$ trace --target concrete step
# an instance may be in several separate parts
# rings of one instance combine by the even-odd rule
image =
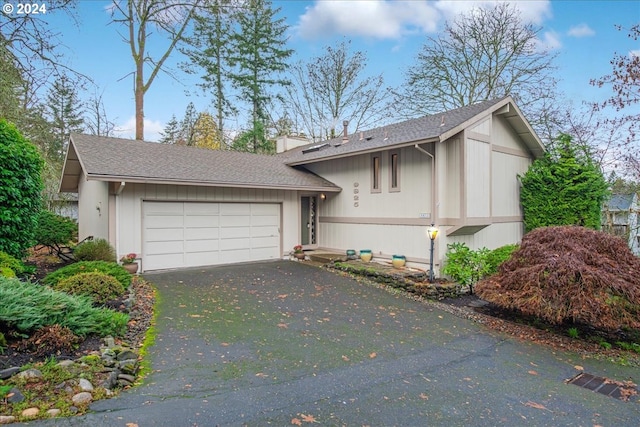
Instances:
[[[338,260],[342,260],[346,259],[346,254],[342,254],[323,252],[308,252],[307,255],[311,261],[318,262],[326,264]]]

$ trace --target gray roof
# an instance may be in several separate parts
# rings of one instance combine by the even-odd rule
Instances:
[[[632,207],[634,200],[637,196],[633,193],[631,194],[612,194],[609,200],[605,202],[605,206],[611,211],[629,211]]]
[[[513,129],[523,140],[534,157],[542,157],[544,150],[543,145],[515,104],[512,98],[507,96],[499,99],[491,100],[459,108],[442,113],[430,115],[349,135],[347,143],[340,137],[318,143],[310,144],[290,150],[279,155],[286,158],[287,165],[300,165],[335,158],[394,148],[405,145],[412,145],[418,143],[441,142],[449,138],[480,119],[496,112],[502,115]]]
[[[282,158],[276,156],[227,151],[214,150],[125,139],[79,134],[72,134],[63,171],[60,191],[77,192],[78,179],[84,175],[89,179],[105,181],[179,184],[188,185],[204,185],[255,188],[284,189],[296,189],[320,191],[340,191],[339,187],[324,179],[306,170],[285,165]]]

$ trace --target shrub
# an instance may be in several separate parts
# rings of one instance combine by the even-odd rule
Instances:
[[[561,134],[543,158],[535,160],[526,173],[519,177],[521,182],[520,197],[523,210],[526,231],[545,226],[578,225],[597,229],[601,228],[601,208],[607,193],[607,183],[598,165],[593,160],[588,152],[572,142],[571,135]]]
[[[73,295],[84,295],[88,296],[97,304],[102,305],[108,301],[118,298],[124,294],[125,290],[122,284],[115,278],[106,274],[98,272],[89,272],[87,273],[80,273],[59,281],[54,287],[55,290],[61,291]]]
[[[22,275],[27,272],[28,268],[19,260],[8,254],[0,251],[0,268],[6,268],[11,269],[17,276]]]
[[[16,276],[15,272],[10,268],[6,267],[0,267],[0,276],[8,278],[15,278]]]
[[[132,277],[123,267],[117,264],[103,261],[81,261],[61,268],[56,271],[49,274],[42,280],[42,283],[49,286],[55,286],[59,281],[63,280],[79,273],[94,272],[100,272],[114,277],[122,284],[125,289],[129,287]]]
[[[488,269],[488,272],[487,276],[493,274],[497,273],[500,265],[509,259],[514,251],[518,249],[519,246],[516,244],[508,244],[495,249],[489,252],[486,257],[486,261]]]
[[[574,226],[537,228],[525,235],[518,250],[499,269],[498,274],[478,283],[476,287],[477,294],[482,298],[504,308],[518,311],[526,315],[534,316],[553,324],[568,322],[588,325],[602,330],[613,331],[623,328],[640,329],[640,258],[634,255],[622,239],[602,232]]]
[[[51,247],[57,247],[61,245],[65,245],[77,238],[77,223],[73,220],[54,213],[47,210],[41,210],[38,216],[38,221],[34,237],[36,244]]]
[[[463,286],[469,286],[472,293],[473,291],[473,285],[479,280],[487,275],[489,271],[486,259],[489,252],[488,248],[483,248],[473,251],[463,243],[453,243],[447,245],[447,250],[445,262],[442,272]]]
[[[0,250],[5,252],[17,258],[21,258],[25,252],[33,243],[33,236],[37,221],[37,217],[41,204],[41,194],[43,186],[41,175],[42,168],[44,163],[36,147],[23,137],[13,124],[9,123],[4,119],[0,119],[0,175],[0,235]]]
[[[56,324],[70,329],[74,334],[82,337],[91,334],[96,334],[100,336],[115,335],[122,335],[126,330],[128,315],[103,308],[93,307],[90,298],[83,296],[75,296],[60,292],[44,286],[14,279],[0,278],[0,322],[12,329],[25,333]]]
[[[80,244],[74,249],[74,256],[79,261],[99,261],[116,262],[116,254],[114,249],[106,239],[96,239],[91,241],[87,241]]]

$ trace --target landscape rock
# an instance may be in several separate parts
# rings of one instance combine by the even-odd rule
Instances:
[[[15,421],[15,417],[13,416],[6,416],[0,415],[0,424],[9,424],[14,422]]]
[[[124,360],[119,363],[119,368],[121,372],[126,374],[135,375],[137,372],[139,365],[138,360],[136,359],[130,359],[128,360]]]
[[[94,389],[93,384],[92,386],[91,382],[84,378],[80,378],[78,383],[81,390],[86,391],[93,391]]]
[[[38,378],[42,378],[42,372],[37,369],[27,369],[27,370],[21,372],[17,375],[21,378],[30,379]]]
[[[137,360],[138,356],[137,354],[130,350],[125,350],[120,352],[117,356],[117,360],[120,361],[129,360],[134,359],[132,360]]]
[[[118,374],[118,379],[122,379],[127,381],[131,383],[134,383],[135,381],[135,376],[131,375],[124,374],[120,374],[119,376]]]
[[[68,367],[74,364],[75,362],[72,360],[63,360],[57,363],[59,364],[56,365],[63,367]]]
[[[92,397],[91,393],[87,392],[81,392],[76,394],[72,397],[72,401],[75,405],[79,405],[86,404],[92,401]]]
[[[24,417],[29,417],[29,418],[37,416],[40,411],[39,408],[35,407],[30,407],[32,408],[28,408],[22,411],[21,415]]]
[[[47,414],[52,417],[54,417],[58,416],[61,412],[61,410],[59,409],[53,408],[55,409],[51,409],[47,410]]]
[[[4,380],[9,378],[14,375],[20,372],[21,367],[11,367],[6,369],[0,370],[0,379]]]
[[[26,397],[22,394],[20,390],[14,387],[9,392],[9,397],[6,398],[7,402],[12,403],[19,403],[24,401]]]

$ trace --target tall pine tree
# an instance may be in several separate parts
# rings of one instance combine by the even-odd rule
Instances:
[[[268,119],[267,106],[275,95],[270,91],[275,87],[289,85],[289,80],[278,75],[285,71],[288,59],[293,51],[285,48],[287,39],[285,34],[288,28],[284,18],[276,18],[281,8],[273,9],[270,0],[248,0],[245,7],[237,13],[238,26],[237,30],[232,36],[232,46],[230,64],[235,67],[234,73],[230,76],[233,84],[240,92],[242,99],[250,105],[250,129],[246,134],[250,135],[251,142],[245,146],[249,152],[268,151],[269,142],[266,137],[265,130]]]

